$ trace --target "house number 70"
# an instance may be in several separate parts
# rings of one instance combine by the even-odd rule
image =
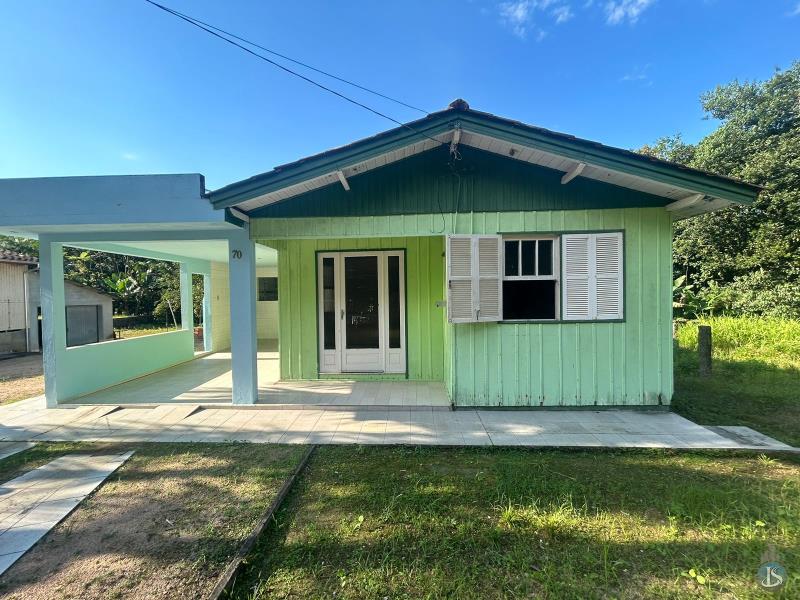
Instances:
[[[241,259],[242,257],[242,251],[237,249],[233,249],[235,250],[232,250],[232,258],[235,259]]]

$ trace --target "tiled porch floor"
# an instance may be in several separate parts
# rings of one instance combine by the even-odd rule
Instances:
[[[778,450],[791,451],[791,447],[741,427],[731,435],[723,427],[716,430],[700,426],[673,413],[624,410],[588,411],[534,411],[438,410],[430,407],[404,408],[351,407],[334,410],[313,407],[260,410],[256,407],[206,406],[173,403],[154,407],[80,406],[46,409],[42,397],[0,407],[0,443],[26,441],[145,442],[215,442],[234,441],[256,443],[384,444],[585,447],[694,448]]]
[[[439,382],[399,381],[364,381],[356,382],[348,380],[279,381],[279,360],[275,342],[261,343],[257,358],[259,389],[258,404],[271,406],[380,407],[427,407],[448,408],[449,400],[443,385]],[[73,404],[125,405],[132,404],[148,405],[182,403],[193,404],[231,404],[231,353],[221,352],[197,358],[189,362],[79,398]]]

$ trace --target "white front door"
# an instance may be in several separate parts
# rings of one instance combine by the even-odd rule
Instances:
[[[404,373],[406,369],[405,326],[404,251],[365,251],[359,252],[318,253],[318,284],[320,373]]]

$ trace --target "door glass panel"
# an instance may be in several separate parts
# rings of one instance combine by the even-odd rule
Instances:
[[[519,241],[505,241],[505,276],[517,276],[519,273]]]
[[[522,275],[536,275],[535,263],[536,249],[536,241],[534,240],[521,241]]]
[[[323,304],[323,341],[325,350],[335,350],[336,346],[335,341],[335,292],[334,259],[331,257],[322,259],[323,267],[323,296],[322,300]]]
[[[553,240],[539,240],[538,245],[538,275],[543,276],[547,275],[548,276],[553,274]]]
[[[379,320],[378,257],[374,256],[344,257],[346,349],[379,349]]]
[[[389,348],[401,348],[401,343],[400,284],[400,257],[396,256],[388,256],[388,298],[389,320]]]

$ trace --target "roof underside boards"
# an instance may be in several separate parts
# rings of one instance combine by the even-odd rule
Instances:
[[[250,215],[255,218],[336,217],[410,215],[432,213],[462,213],[596,209],[607,208],[661,207],[671,203],[670,199],[585,178],[578,178],[567,185],[561,185],[562,172],[530,163],[510,160],[499,155],[469,147],[460,148],[460,160],[453,161],[446,146],[441,146],[350,179],[349,191],[339,184],[311,190],[290,200],[267,205],[251,210]]]
[[[200,261],[209,261],[223,263],[227,263],[229,259],[229,248],[226,240],[168,240],[156,241],[126,240],[110,242],[86,241],[79,241],[71,242],[67,245],[78,248],[145,258],[175,262]],[[256,266],[260,267],[273,266],[277,265],[277,252],[273,249],[260,244],[256,244]]]
[[[676,201],[696,197],[694,202],[681,204],[674,214],[679,217],[706,212],[735,202],[747,204],[755,200],[760,187],[592,142],[511,121],[473,110],[449,109],[387,132],[277,168],[272,171],[225,187],[209,194],[214,207],[235,206],[248,212],[264,206],[287,200],[326,186],[341,185],[337,170],[349,179],[453,141],[458,129],[459,144],[566,173],[582,162],[581,178],[592,179]]]

